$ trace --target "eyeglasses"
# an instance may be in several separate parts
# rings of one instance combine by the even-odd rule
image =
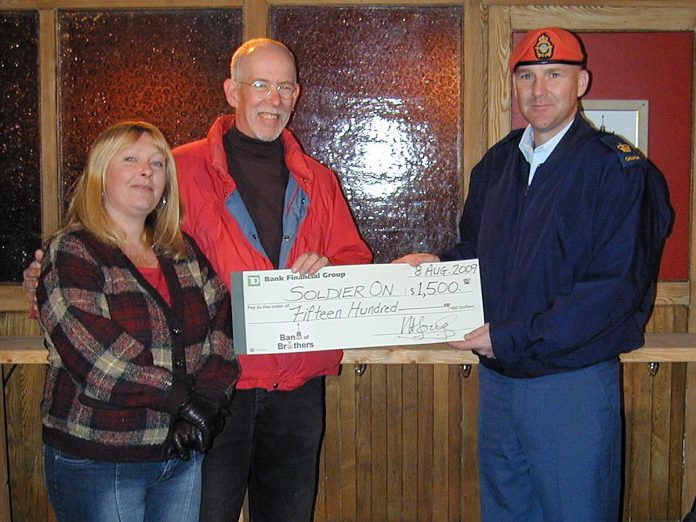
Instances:
[[[254,94],[255,94],[259,97],[266,97],[270,95],[274,87],[281,98],[285,100],[291,99],[295,93],[296,84],[292,82],[283,82],[276,84],[263,80],[256,80],[250,83],[236,80],[237,83],[249,86]]]

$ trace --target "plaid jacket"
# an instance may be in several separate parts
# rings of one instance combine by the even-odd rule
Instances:
[[[54,238],[45,257],[37,295],[40,319],[49,351],[49,367],[46,378],[42,406],[44,443],[83,458],[120,462],[159,461],[166,459],[170,445],[170,426],[181,403],[192,391],[225,405],[231,395],[239,370],[232,348],[229,294],[193,241],[187,237],[187,256],[179,261],[158,255],[171,298],[171,308],[120,250],[101,243],[84,230],[74,230]]]

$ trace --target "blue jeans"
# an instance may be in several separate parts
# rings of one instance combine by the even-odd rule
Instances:
[[[200,508],[202,455],[193,451],[190,461],[174,459],[163,462],[121,463],[104,462],[77,457],[48,446],[44,445],[44,466],[45,480],[49,498],[59,522],[198,522]]]
[[[484,522],[526,521],[531,522],[617,522],[619,518],[621,481],[622,427],[620,404],[620,369],[618,361],[609,361],[574,371],[526,379],[510,379],[481,366],[479,376],[479,452],[482,516]]]
[[[320,377],[310,380],[301,387],[291,391],[267,391],[263,389],[236,390],[230,407],[231,413],[204,460],[201,522],[237,522],[248,486],[250,517],[253,522],[308,522],[312,520],[317,486],[318,460],[324,425],[324,379]]]

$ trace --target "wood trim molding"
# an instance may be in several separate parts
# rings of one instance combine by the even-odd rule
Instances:
[[[245,41],[254,38],[268,37],[268,25],[269,3],[265,0],[243,0],[243,40]]]
[[[640,7],[635,5],[622,7],[598,6],[563,6],[542,5],[519,6],[510,7],[511,27],[512,32],[547,26],[561,26],[571,30],[600,31],[604,30],[613,32],[647,30],[667,31],[692,30],[696,27],[696,13],[692,7],[674,7],[670,1],[669,6],[657,7]]]
[[[59,148],[58,141],[58,118],[56,73],[57,67],[57,18],[55,9],[39,12],[39,79],[40,89],[41,177],[42,232],[44,237],[57,229],[60,218],[60,198],[58,155]]]
[[[342,7],[386,6],[416,6],[420,7],[425,5],[429,6],[460,5],[464,2],[468,2],[471,0],[428,0],[427,3],[420,0],[371,0],[368,2],[357,0],[348,1],[344,0],[316,0],[312,1],[302,0],[270,0],[268,3],[274,6],[292,6],[323,7],[327,6]]]
[[[21,10],[46,10],[57,9],[66,10],[93,9],[97,8],[101,10],[116,9],[171,9],[204,8],[209,9],[242,7],[242,0],[140,0],[136,2],[132,0],[0,0],[0,10],[16,11]]]
[[[696,98],[692,98],[692,151],[691,155],[692,159],[690,207],[690,217],[689,236],[690,240],[689,249],[689,281],[694,281],[696,277],[696,241],[694,241],[694,227],[696,211],[696,177]],[[696,307],[690,307],[689,311],[688,328],[690,332],[696,332]],[[693,60],[694,64],[692,71],[692,93],[696,93],[696,60]],[[690,302],[694,302],[696,298],[696,289],[692,286],[690,294]],[[696,490],[696,478],[692,474],[691,487]],[[696,436],[691,444],[695,453],[696,451]],[[696,20],[693,20],[692,30],[696,32]],[[693,467],[696,476],[696,458]],[[696,47],[693,52],[696,56]]]
[[[487,147],[491,147],[511,131],[511,103],[512,99],[511,78],[507,65],[511,51],[512,37],[510,11],[507,7],[490,7],[489,15],[488,62],[488,118]]]
[[[548,6],[569,6],[632,7],[638,6],[649,7],[663,7],[667,4],[671,7],[694,7],[693,0],[549,0],[543,3]],[[531,4],[530,0],[481,0],[482,4],[491,5],[525,6]],[[542,27],[541,24],[536,27]],[[539,2],[534,3],[539,4]]]
[[[412,346],[408,347],[368,348],[345,350],[341,364],[478,364],[478,358],[472,352],[455,350],[444,343],[433,345]],[[654,362],[696,362],[696,334],[683,333],[661,334],[646,334],[645,346],[620,356],[623,363]],[[43,344],[43,336],[0,336],[0,364],[46,364],[48,353]]]
[[[688,306],[691,301],[690,288],[691,286],[689,282],[658,282],[657,287],[657,293],[655,301],[655,305],[660,306],[677,305]]]
[[[683,457],[681,501],[681,505],[684,511],[690,506],[696,489],[696,410],[693,406],[696,402],[696,365],[688,365],[687,369],[685,402],[689,407],[685,408],[684,419],[685,432],[683,442]],[[696,277],[696,241],[694,241],[694,227],[696,208],[696,149],[696,99],[692,98],[692,159],[690,207],[689,281],[694,281]],[[688,332],[696,332],[696,307],[690,305],[688,316]],[[696,93],[696,62],[692,70],[692,93]],[[692,31],[696,31],[696,9],[692,9],[691,23]],[[692,284],[689,295],[689,301],[693,303],[696,298],[696,290]],[[693,53],[696,55],[696,48]]]
[[[21,285],[0,285],[0,312],[28,312],[29,306]]]

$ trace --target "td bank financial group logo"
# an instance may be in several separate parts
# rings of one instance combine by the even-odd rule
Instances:
[[[247,285],[250,287],[255,287],[260,286],[261,282],[261,277],[258,275],[249,275],[247,279]]]

